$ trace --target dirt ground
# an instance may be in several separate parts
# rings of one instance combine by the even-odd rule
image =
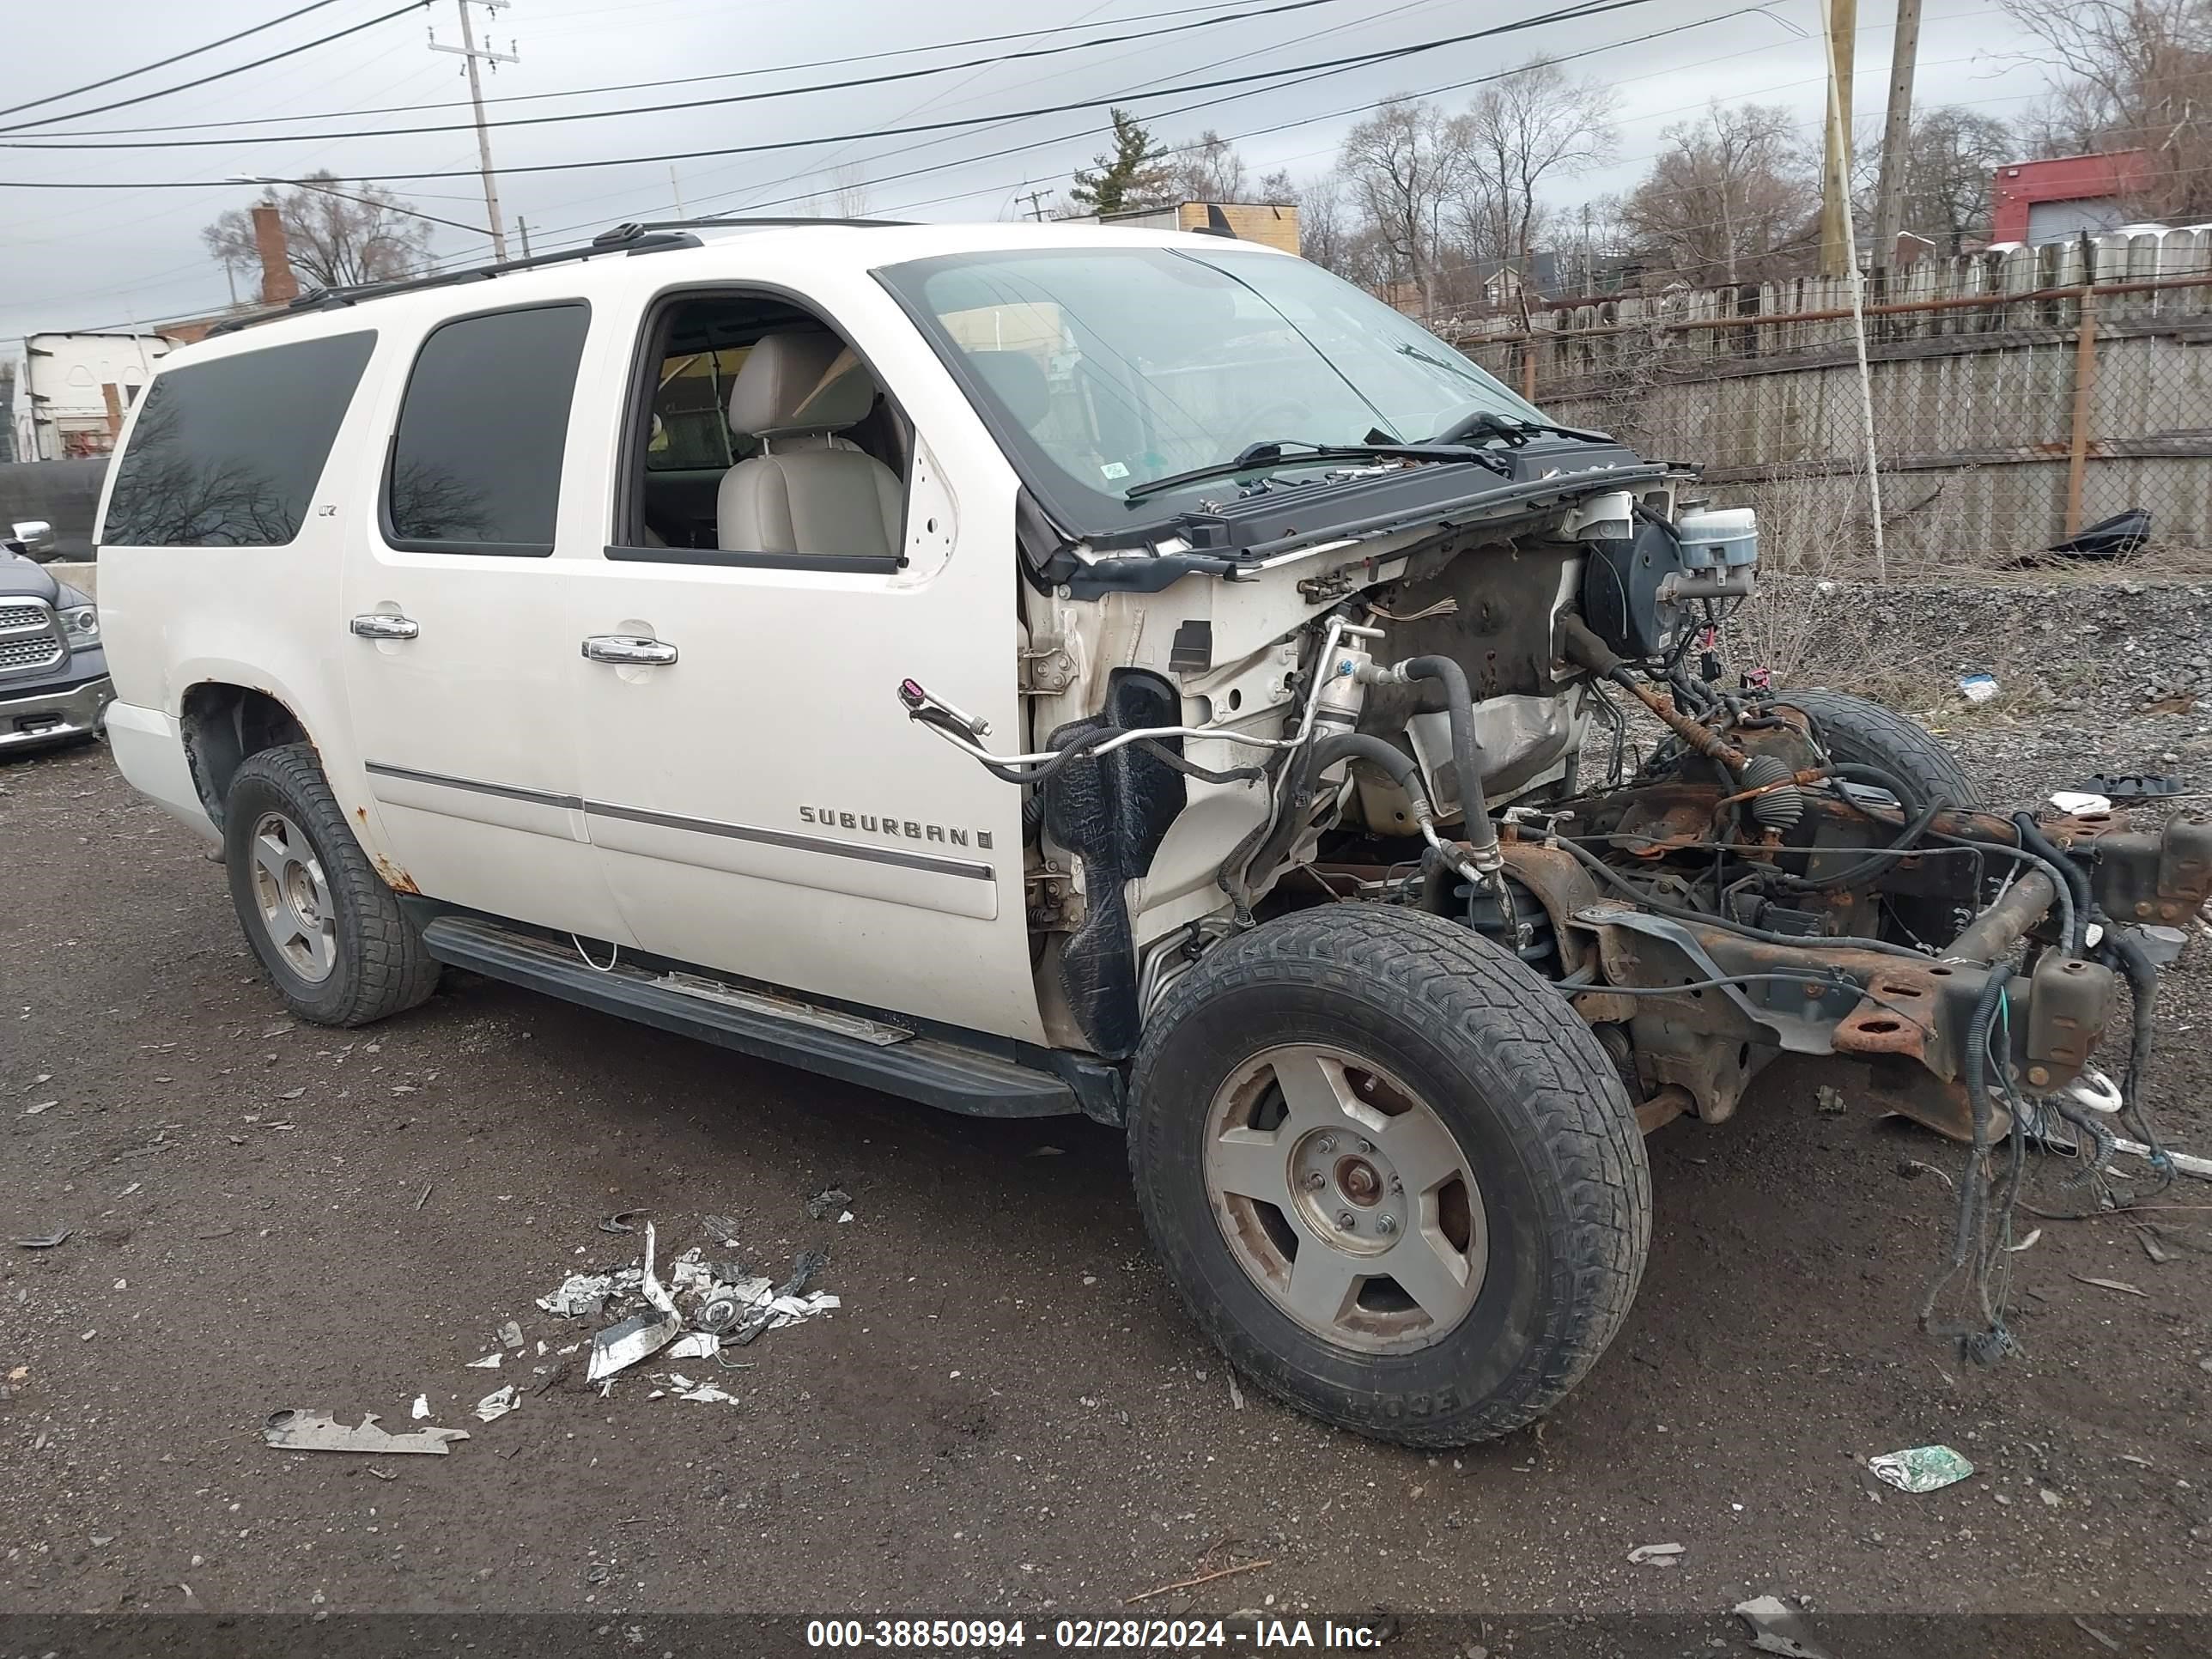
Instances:
[[[1900,1158],[1957,1168],[1957,1149],[1860,1108],[1824,1115],[1810,1066],[1785,1060],[1724,1126],[1677,1121],[1650,1139],[1657,1217],[1641,1299],[1612,1352],[1541,1428],[1453,1457],[1404,1453],[1328,1430],[1235,1387],[1148,1259],[1116,1135],[1085,1121],[968,1122],[455,974],[422,1011],[358,1034],[296,1026],[254,969],[216,865],[90,750],[0,764],[0,1200],[8,1240],[70,1231],[66,1243],[0,1256],[0,1611],[715,1610],[866,1613],[1115,1612],[1139,1591],[1234,1565],[1248,1569],[1139,1604],[1142,1612],[1709,1612],[1771,1591],[1821,1610],[2097,1613],[2212,1611],[2212,1184],[2185,1181],[2151,1220],[2162,1262],[2122,1220],[2050,1221],[2015,1263],[2021,1354],[1983,1370],[1916,1331],[1912,1311],[1948,1237],[1949,1193]],[[672,1249],[702,1242],[701,1215],[730,1216],[756,1261],[824,1245],[837,1312],[759,1340],[727,1406],[654,1398],[632,1376],[606,1397],[532,1370],[590,1331],[532,1307],[568,1272],[635,1255],[602,1218],[646,1209]],[[2211,984],[2201,933],[2170,979],[2149,1097],[2172,1141],[2212,1152]],[[2099,747],[2021,745],[2010,713],[1957,731],[1969,764],[2017,789],[2068,782],[2085,761],[2156,769],[2175,732],[2097,718]],[[416,1395],[473,1436],[445,1458],[284,1454],[261,1443],[269,1413],[306,1407],[404,1430]],[[1927,1496],[1880,1486],[1863,1459],[1938,1441],[1973,1460],[1974,1478]],[[512,1319],[526,1345],[497,1375],[468,1368]],[[471,1407],[505,1381],[526,1385],[521,1409],[487,1425]],[[804,1200],[831,1184],[850,1192],[852,1221],[810,1220]],[[1680,1543],[1672,1569],[1630,1564],[1632,1548]],[[2048,1170],[2037,1201],[2071,1206]]]

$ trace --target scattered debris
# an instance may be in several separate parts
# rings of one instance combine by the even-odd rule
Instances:
[[[2107,796],[2086,791],[2062,791],[2054,792],[2048,799],[2051,805],[2060,812],[2068,815],[2097,815],[2111,812],[2112,802]]]
[[[812,1249],[800,1251],[794,1260],[793,1272],[785,1283],[764,1300],[757,1302],[727,1339],[734,1346],[745,1346],[772,1326],[795,1322],[840,1304],[838,1298],[820,1293],[803,1296],[806,1283],[826,1264],[826,1254]]]
[[[2105,1632],[2089,1625],[2077,1615],[2071,1620],[2075,1626],[2098,1643],[2108,1651],[2118,1652],[2122,1650],[2122,1644]]]
[[[432,1414],[426,1396],[419,1394],[412,1402],[410,1408],[410,1417],[416,1420],[425,1420]]]
[[[2152,1228],[2146,1226],[2139,1226],[2135,1229],[2139,1243],[2150,1261],[2155,1264],[2163,1265],[2172,1261],[2173,1257],[2159,1242]]]
[[[1895,1166],[1896,1171],[1903,1178],[1914,1179],[1923,1174],[1933,1176],[1942,1182],[1947,1190],[1955,1191],[1955,1182],[1948,1172],[1936,1165],[1907,1157],[1899,1157]]]
[[[30,1116],[41,1115],[60,1103],[57,1098],[36,1103],[26,1108],[21,1115]]]
[[[702,1224],[710,1237],[726,1246],[734,1246],[738,1241],[739,1230],[737,1223],[730,1218],[711,1214],[702,1217]]]
[[[818,1221],[826,1218],[832,1210],[840,1210],[851,1202],[851,1194],[841,1188],[831,1187],[818,1193],[806,1201],[805,1209],[809,1218]]]
[[[605,1302],[614,1295],[616,1288],[614,1274],[570,1274],[556,1291],[537,1299],[536,1305],[544,1311],[562,1317],[598,1317]]]
[[[2056,1509],[2061,1507],[2063,1500],[2058,1493],[2051,1488],[2043,1487],[2039,1490],[2039,1499],[2046,1507]]]
[[[1754,1635],[1751,1645],[1757,1650],[1785,1656],[1785,1659],[1827,1659],[1822,1650],[1810,1642],[1801,1617],[1779,1598],[1768,1594],[1735,1606],[1732,1611],[1750,1626]]]
[[[2032,1230],[2020,1240],[2006,1247],[2007,1250],[2011,1253],[2025,1252],[2038,1243],[2042,1236],[2042,1229],[2038,1227]]]
[[[504,1357],[503,1353],[494,1352],[467,1363],[468,1368],[489,1370],[500,1368]]]
[[[1960,676],[1957,683],[1960,692],[1968,702],[1981,703],[1994,698],[1999,691],[1999,684],[1993,675],[1984,672]]]
[[[623,1234],[634,1233],[638,1230],[631,1222],[631,1218],[645,1215],[646,1212],[640,1210],[629,1210],[617,1212],[602,1220],[598,1225],[600,1231],[611,1234]]]
[[[1946,1487],[1974,1474],[1974,1465],[1954,1449],[1945,1445],[1930,1445],[1870,1457],[1867,1466],[1876,1477],[1893,1486],[1907,1492],[1923,1493]]]
[[[719,1352],[720,1337],[714,1331],[692,1331],[685,1334],[665,1350],[663,1357],[671,1359],[713,1358]]]
[[[1245,1401],[1232,1370],[1224,1372],[1231,1401],[1234,1409],[1240,1412],[1245,1408]]]
[[[501,1342],[507,1350],[519,1352],[524,1346],[524,1340],[518,1322],[510,1320],[501,1326],[498,1334]]]
[[[481,1399],[474,1409],[480,1420],[489,1423],[519,1407],[518,1389],[513,1384],[507,1384]]]
[[[359,1452],[380,1455],[392,1453],[448,1454],[448,1442],[470,1438],[466,1431],[446,1428],[428,1428],[396,1435],[379,1428],[377,1414],[365,1414],[360,1425],[349,1426],[337,1423],[328,1413],[285,1408],[271,1414],[264,1425],[264,1443],[283,1449]]]
[[[2084,528],[2076,534],[2044,550],[2049,554],[2084,560],[2112,560],[2126,557],[2143,547],[2151,535],[2152,518],[2148,510],[2136,507]]]
[[[682,1320],[673,1314],[641,1313],[598,1333],[594,1338],[586,1380],[596,1383],[659,1352],[681,1334]]]
[[[2147,1297],[2147,1293],[2133,1285],[2114,1279],[2073,1274],[2069,1275],[2079,1282],[2087,1285],[2141,1297]]]
[[[1661,1567],[1678,1566],[1686,1547],[1679,1543],[1669,1542],[1639,1546],[1628,1552],[1627,1559],[1631,1565],[1645,1565]]]
[[[1816,1105],[1820,1116],[1834,1117],[1843,1115],[1847,1109],[1846,1102],[1839,1091],[1831,1085],[1822,1085],[1816,1089]]]
[[[1033,1157],[1051,1157],[1064,1156],[1064,1150],[1057,1146],[1049,1144],[1040,1146],[1033,1149],[1027,1156]]]
[[[422,1209],[432,1190],[432,1184],[428,1183],[418,1196],[414,1207],[417,1212]]]
[[[58,1247],[73,1236],[73,1230],[64,1230],[45,1237],[16,1238],[14,1242],[18,1248],[31,1249],[42,1249]]]
[[[1273,1565],[1270,1558],[1229,1566],[1206,1572],[1188,1579],[1161,1585],[1125,1599],[1122,1605],[1132,1606],[1174,1591],[1189,1589],[1224,1577],[1264,1568]]]

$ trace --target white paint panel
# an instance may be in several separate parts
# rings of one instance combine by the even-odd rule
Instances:
[[[845,895],[915,909],[990,921],[998,915],[999,889],[995,879],[902,867],[849,856],[767,843],[754,840],[593,814],[589,815],[592,842],[607,852],[755,879],[765,883]],[[627,889],[639,872],[626,865],[613,878],[617,889]],[[771,895],[733,893],[734,902],[757,906]]]

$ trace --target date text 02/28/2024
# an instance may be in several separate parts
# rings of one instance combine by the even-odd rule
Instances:
[[[1031,1644],[1062,1650],[1161,1650],[1330,1649],[1359,1650],[1380,1646],[1385,1632],[1368,1625],[1299,1619],[1265,1619],[1232,1627],[1221,1620],[1061,1619],[1048,1624],[1017,1619],[818,1620],[808,1621],[805,1637],[809,1648],[982,1653],[1019,1651]]]

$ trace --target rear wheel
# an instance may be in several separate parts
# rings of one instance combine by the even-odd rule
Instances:
[[[259,751],[238,768],[226,800],[224,850],[234,902],[246,938],[293,1013],[313,1023],[341,1026],[362,1025],[420,1004],[435,990],[439,970],[390,888],[377,874],[349,828],[310,746],[301,743]]]
[[[1218,948],[1172,987],[1149,1025],[1135,1063],[1129,1152],[1140,1206],[1155,1245],[1197,1321],[1255,1384],[1332,1423],[1406,1444],[1452,1446],[1510,1432],[1556,1404],[1592,1365],[1626,1315],[1649,1246],[1650,1175],[1632,1105],[1603,1048],[1557,992],[1487,942],[1438,917],[1399,908],[1334,904],[1278,920]]]

